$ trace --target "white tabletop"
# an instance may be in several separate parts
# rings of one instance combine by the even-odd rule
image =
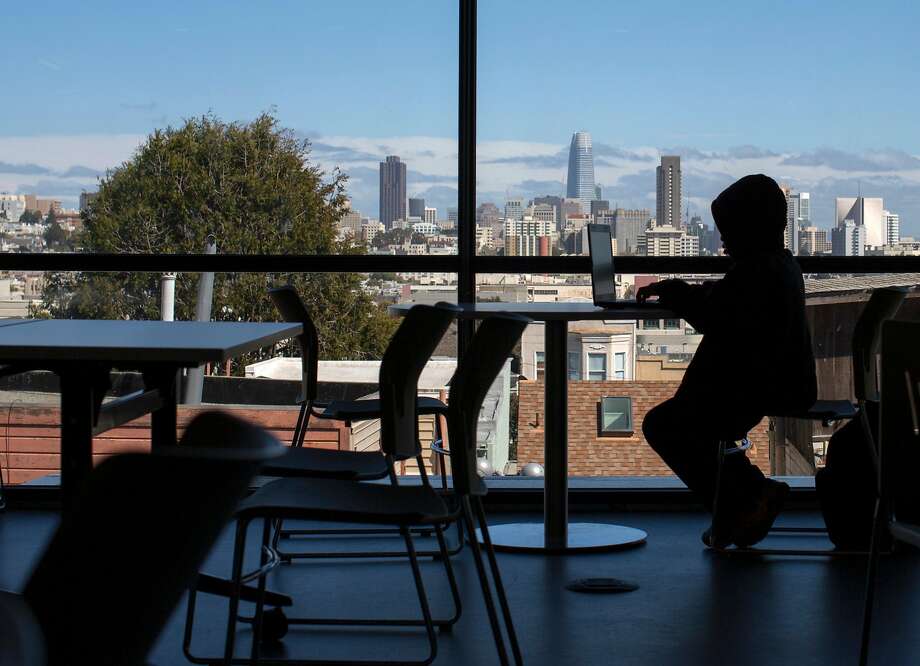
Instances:
[[[200,322],[181,321],[177,322],[122,320],[37,320],[19,320],[15,323],[0,323],[0,363],[48,361],[97,361],[119,363],[141,363],[160,362],[190,367],[209,362],[215,364],[302,333],[302,325],[295,323]]]
[[[673,312],[650,304],[644,305],[628,304],[615,308],[602,308],[586,302],[554,302],[540,303],[536,302],[516,303],[493,302],[457,303],[461,311],[458,317],[468,319],[480,319],[496,313],[510,313],[523,315],[537,321],[634,320],[677,318]],[[389,306],[389,314],[403,316],[414,304],[407,303]]]

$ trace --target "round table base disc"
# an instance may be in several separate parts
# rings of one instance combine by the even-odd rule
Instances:
[[[494,548],[498,552],[557,554],[599,552],[608,552],[628,549],[644,544],[648,534],[642,530],[625,526],[597,523],[569,523],[567,546],[562,548],[546,548],[544,541],[544,525],[540,523],[511,523],[499,525],[490,526],[489,531]],[[481,542],[481,536],[477,529],[477,536]]]
[[[568,590],[577,592],[588,593],[619,593],[635,591],[639,589],[639,585],[625,580],[614,578],[583,578],[574,580],[565,586]]]

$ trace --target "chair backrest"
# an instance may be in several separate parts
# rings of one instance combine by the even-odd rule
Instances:
[[[262,463],[285,452],[283,447],[263,429],[217,412],[202,414],[189,425],[179,445],[163,452],[122,454],[106,459],[92,471],[74,506],[66,511],[58,528],[23,592],[45,635],[50,664],[141,664],[225,525],[229,521]]]
[[[883,324],[881,350],[881,384],[879,450],[883,496],[887,504],[896,496],[904,497],[897,484],[908,484],[911,491],[907,496],[916,497],[916,463],[920,450],[920,350],[917,345],[920,338],[920,322],[890,321]],[[918,513],[918,507],[912,506],[909,512],[914,518]]]
[[[408,311],[391,339],[383,356],[379,373],[379,392],[381,415],[380,441],[382,451],[401,461],[415,456],[419,453],[417,401],[419,376],[460,309],[448,303],[439,303],[433,306],[417,304]]]
[[[311,402],[316,400],[317,396],[319,341],[317,330],[307,309],[294,287],[290,285],[270,289],[269,294],[274,304],[286,322],[302,323],[303,332],[298,338],[302,356],[302,381],[303,399]]]
[[[479,413],[486,395],[531,319],[519,315],[507,314],[497,314],[482,321],[464,354],[451,381],[448,408],[448,426],[452,474],[455,491],[461,495],[480,491],[482,485],[479,479],[476,461],[476,439]]]
[[[881,341],[882,324],[894,317],[906,297],[907,292],[905,288],[876,288],[872,293],[854,327],[852,351],[854,394],[857,401],[879,401],[878,370],[877,360]]]

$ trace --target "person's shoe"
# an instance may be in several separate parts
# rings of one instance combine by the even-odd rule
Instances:
[[[709,548],[719,550],[724,549],[731,545],[731,538],[727,535],[720,535],[720,538],[715,538],[712,525],[702,533],[701,538],[704,545]]]
[[[786,483],[770,479],[765,479],[760,496],[756,501],[753,510],[742,515],[734,525],[731,540],[739,547],[744,548],[751,547],[765,538],[782,509],[790,489]]]

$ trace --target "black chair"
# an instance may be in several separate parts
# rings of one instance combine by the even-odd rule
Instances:
[[[317,401],[319,342],[317,331],[309,312],[293,286],[288,285],[268,290],[273,302],[285,321],[302,323],[303,331],[298,340],[302,355],[302,390],[299,400],[301,407],[292,438],[290,451],[280,459],[265,466],[264,473],[271,476],[367,480],[378,480],[388,477],[388,468],[384,457],[377,451],[326,450],[302,446],[311,417],[342,421],[349,424],[360,421],[379,419],[381,415],[380,399],[322,402]],[[403,553],[367,551],[327,553],[314,550],[297,552],[286,551],[278,547],[279,539],[300,536],[371,536],[394,532],[377,528],[322,529],[283,529],[281,521],[276,524],[273,544],[279,557],[286,562],[295,559],[341,557],[403,557]],[[438,430],[441,418],[447,414],[447,406],[437,398],[418,396],[417,401],[418,414],[435,416],[435,440],[440,439]],[[449,326],[449,321],[446,327],[431,330],[431,337],[422,341],[423,346],[415,351],[427,351],[426,362],[432,354]],[[443,486],[446,491],[443,449],[431,447],[439,459]],[[428,482],[420,446],[416,458],[424,483]],[[447,303],[439,303],[436,307],[456,313],[459,309]],[[462,533],[458,532],[458,545],[449,553],[456,554],[463,545]],[[390,346],[399,346],[401,342],[394,338]]]
[[[530,320],[516,315],[497,315],[483,321],[463,357],[451,382],[448,425],[452,445],[450,452],[458,507],[450,510],[431,485],[399,486],[392,462],[415,453],[418,427],[415,394],[410,378],[421,369],[384,364],[381,368],[381,439],[393,484],[318,479],[284,478],[266,484],[242,504],[239,514],[232,578],[235,587],[250,579],[243,571],[243,556],[249,523],[263,520],[261,565],[255,572],[259,590],[265,590],[266,576],[277,561],[270,544],[270,522],[276,518],[396,525],[404,539],[423,619],[357,619],[285,618],[286,623],[302,625],[425,627],[430,652],[425,659],[415,661],[375,658],[371,664],[430,664],[437,654],[436,626],[448,629],[460,617],[460,597],[440,526],[462,520],[468,535],[500,662],[509,664],[505,635],[515,664],[523,663],[481,500],[487,488],[478,474],[476,462],[476,433],[479,411],[488,390]],[[455,604],[453,618],[441,621],[432,618],[410,529],[427,525],[435,529]],[[256,602],[250,660],[233,657],[241,595],[233,596],[230,604],[223,664],[259,663],[265,620],[277,621],[280,609],[264,610],[268,600]],[[488,561],[488,571],[475,535],[478,522]],[[191,659],[205,664],[215,659],[187,654]],[[504,627],[504,634],[494,596],[497,596]],[[300,664],[320,662],[299,659],[290,661]],[[346,663],[365,663],[350,659]]]
[[[50,666],[81,664],[141,665],[186,589],[194,582],[198,570],[221,531],[246,493],[262,462],[282,453],[282,446],[265,431],[220,413],[205,413],[194,420],[186,430],[180,447],[148,454],[122,454],[106,459],[92,471],[72,511],[65,512],[61,523],[26,586],[23,596],[43,632]]]
[[[868,419],[867,403],[879,403],[878,374],[878,354],[881,341],[883,325],[896,315],[907,294],[906,288],[881,288],[873,291],[854,327],[852,343],[852,371],[856,404],[846,400],[819,400],[806,412],[772,415],[781,418],[794,418],[821,421],[826,426],[838,421],[851,419],[859,415],[864,437],[869,444],[872,457],[877,457],[873,429]],[[735,554],[760,555],[822,556],[866,555],[866,551],[851,551],[823,548],[819,549],[757,548],[717,548],[720,552]],[[717,454],[717,475],[715,496],[712,515],[716,516],[720,497],[722,469],[726,456],[743,455],[751,446],[750,440],[745,438],[739,442],[726,440],[719,443]],[[828,532],[826,527],[773,527],[770,533],[801,534],[819,534]]]
[[[885,324],[882,335],[881,412],[877,466],[878,480],[878,494],[874,510],[872,540],[867,570],[866,589],[859,664],[863,666],[868,662],[870,634],[877,572],[882,539],[887,535],[895,542],[903,542],[920,549],[920,524],[899,520],[893,490],[902,451],[920,446],[920,354],[916,345],[920,337],[920,323],[893,321]]]

